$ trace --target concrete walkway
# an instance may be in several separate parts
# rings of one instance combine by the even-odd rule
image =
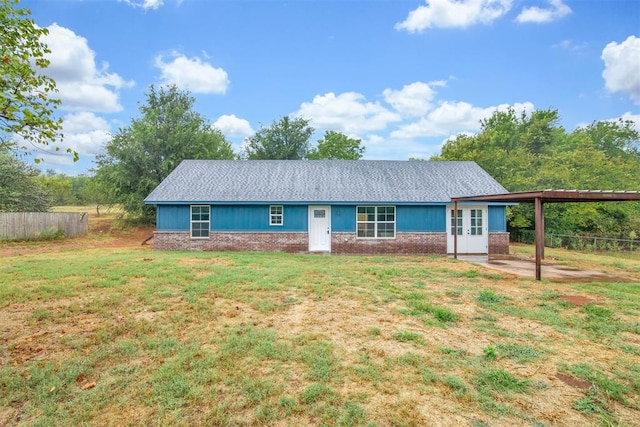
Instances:
[[[459,260],[478,264],[487,268],[524,277],[535,278],[535,262],[527,260],[509,257],[494,257],[471,255],[458,255]],[[580,282],[599,281],[624,280],[622,278],[600,272],[587,270],[582,270],[572,267],[547,263],[541,266],[541,276],[543,280],[572,281]]]

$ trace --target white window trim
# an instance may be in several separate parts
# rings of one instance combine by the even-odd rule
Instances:
[[[470,231],[472,236],[484,236],[484,227],[485,221],[484,214],[484,210],[480,208],[472,208],[469,212],[470,220]],[[471,222],[475,219],[476,223],[475,225],[472,225]],[[475,212],[475,216],[476,217],[472,216],[472,212]],[[478,220],[480,220],[480,225],[477,224]]]
[[[356,230],[355,234],[357,239],[374,240],[389,240],[396,239],[397,233],[396,229],[397,219],[397,207],[394,205],[356,205]],[[393,235],[393,237],[378,237],[378,219],[377,221],[378,213],[378,208],[388,208],[390,207],[394,208]],[[358,223],[374,223],[374,237],[362,237],[358,236]],[[367,208],[371,207],[375,208],[374,215],[374,221],[358,221],[358,208]],[[390,223],[391,222],[385,221],[379,223]]]
[[[209,239],[211,232],[211,205],[191,205],[190,208],[190,237],[192,239]],[[197,220],[193,220],[193,207],[204,207],[208,208],[209,212],[209,220],[207,221]],[[208,224],[207,228],[208,232],[208,236],[193,236],[193,223],[206,223]]]
[[[284,224],[284,209],[283,205],[270,205],[269,208],[269,225],[272,226],[283,226]],[[277,208],[279,206],[281,214],[274,214],[272,211],[273,208]],[[273,221],[275,217],[279,217],[280,219],[280,223],[274,223],[274,221]]]
[[[462,209],[458,209],[458,213],[457,218],[458,224],[454,226],[454,210],[452,207],[450,210],[450,217],[449,232],[452,237],[457,229],[458,235],[458,236],[462,236],[463,234],[463,211]]]

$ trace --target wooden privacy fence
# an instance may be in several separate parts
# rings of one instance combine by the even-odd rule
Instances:
[[[20,240],[43,239],[52,238],[60,236],[69,237],[75,237],[88,234],[88,216],[86,213],[30,212],[21,212],[19,213],[0,213],[0,240]]]

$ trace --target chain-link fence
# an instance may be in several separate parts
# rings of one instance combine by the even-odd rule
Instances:
[[[640,240],[593,236],[581,236],[550,233],[545,233],[545,247],[558,248],[563,248],[584,251],[610,251],[614,252],[623,251],[640,251]],[[535,243],[535,231],[531,230],[518,230],[510,232],[511,241],[516,242],[531,244]]]

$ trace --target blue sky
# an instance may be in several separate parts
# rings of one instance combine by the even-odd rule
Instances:
[[[300,0],[23,0],[19,6],[29,8],[37,25],[48,28],[51,65],[47,73],[57,80],[62,105],[57,112],[65,120],[63,146],[78,150],[82,159],[74,165],[68,156],[45,155],[41,168],[69,174],[86,173],[110,136],[140,115],[139,108],[150,85],[176,84],[196,97],[195,110],[221,130],[239,152],[244,138],[285,115],[306,117],[317,130],[313,143],[327,130],[339,131],[361,139],[366,148],[365,159],[391,159],[426,158],[438,153],[443,142],[461,132],[477,133],[480,120],[509,105],[518,111],[556,108],[567,131],[598,120],[625,118],[640,124],[640,1],[636,0]]]

